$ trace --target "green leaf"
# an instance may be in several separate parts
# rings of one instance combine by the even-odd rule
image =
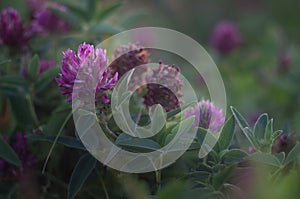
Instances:
[[[158,143],[150,139],[132,138],[130,139],[126,139],[120,140],[116,143],[118,146],[122,146],[135,151],[141,152],[145,152],[154,151],[160,149],[161,147]]]
[[[294,160],[299,156],[300,152],[300,143],[297,143],[289,153],[287,156],[287,157],[284,164],[286,165],[293,161]]]
[[[172,117],[173,117],[179,113],[183,111],[187,108],[192,106],[196,104],[196,102],[191,102],[191,103],[184,105],[174,110],[167,113],[167,117],[168,119]]]
[[[39,59],[38,55],[34,55],[34,56],[31,61],[29,65],[28,72],[29,77],[31,80],[35,80],[39,72],[40,68]]]
[[[151,128],[153,132],[158,132],[162,129],[166,122],[166,118],[165,113],[163,108],[159,103],[155,108],[153,114],[151,116]]]
[[[24,95],[26,94],[28,90],[26,87],[27,82],[22,78],[18,75],[9,75],[5,76],[0,76],[0,91],[4,94],[9,96]]]
[[[22,129],[29,129],[33,127],[34,125],[34,117],[31,111],[30,107],[29,98],[28,100],[29,95],[18,95],[20,94],[16,95],[9,96],[9,98],[11,106],[14,116],[15,117],[17,121],[17,125]]]
[[[235,167],[234,163],[233,165],[230,165],[226,167],[218,173],[214,175],[212,179],[212,183],[213,187],[217,190],[219,190],[223,187],[222,186],[231,175],[235,168]]]
[[[123,29],[121,27],[105,24],[95,24],[97,25],[92,25],[88,30],[89,33],[100,34],[100,35],[105,34],[116,34],[122,31]]]
[[[255,124],[254,129],[254,135],[256,140],[259,141],[263,139],[264,139],[266,127],[268,123],[268,116],[265,112],[264,114],[260,115]]]
[[[247,153],[239,149],[232,149],[230,150],[226,150],[221,152],[220,157],[223,162],[224,160],[224,163],[234,163],[242,161],[246,156],[247,158]]]
[[[103,20],[109,16],[121,6],[121,3],[117,3],[115,4],[110,6],[104,9],[103,9],[98,13],[97,14],[96,18],[97,22],[99,22]]]
[[[243,129],[247,127],[250,129],[250,127],[248,123],[244,118],[235,108],[231,106],[232,107],[230,107],[235,118],[237,122],[241,129]]]
[[[282,163],[284,163],[285,157],[285,153],[283,152],[279,152],[281,153],[274,154],[278,160]]]
[[[71,12],[66,12],[52,7],[48,7],[48,8],[53,14],[62,19],[66,21],[75,28],[80,28],[80,27],[81,22],[80,24],[81,19],[77,16],[75,15]]]
[[[231,116],[225,123],[221,133],[218,142],[220,152],[221,151],[229,148],[231,142],[234,134],[235,124],[235,120],[233,116]]]
[[[68,136],[61,136],[57,138],[57,143],[64,145],[68,147],[73,148],[84,150],[86,150],[86,149],[80,140],[79,140],[74,137]],[[45,136],[31,135],[27,135],[27,138],[31,140],[42,141],[49,141],[47,142],[53,143],[55,141],[56,137],[57,136]]]
[[[67,0],[69,1],[64,1],[63,4],[68,7],[68,9],[79,17],[87,21],[89,20],[89,17],[87,16],[87,12],[84,7],[75,2],[71,0]]]
[[[255,162],[261,163],[264,164],[275,167],[279,168],[280,166],[281,168],[281,164],[279,160],[274,155],[267,153],[258,152],[256,153],[255,153],[249,156],[249,159]]]
[[[55,77],[56,77],[59,72],[59,69],[57,67],[53,67],[44,72],[39,76],[39,78],[37,82],[35,82],[35,93],[38,93],[42,91],[47,88],[47,87],[51,81],[53,81]]]
[[[276,139],[282,132],[282,130],[279,130],[275,131],[271,136],[271,138],[272,144]]]
[[[86,1],[87,5],[87,9],[88,11],[87,13],[88,19],[92,19],[95,15],[95,14],[97,7],[97,1],[95,0],[88,0]]]
[[[90,174],[95,167],[97,162],[97,160],[88,153],[87,153],[80,158],[75,167],[72,173],[70,181],[68,187],[68,193],[67,197],[68,199],[72,199],[75,198],[75,197],[80,190],[84,183],[87,179]]]
[[[199,158],[201,158],[205,157],[208,153],[212,152],[213,154],[211,155],[215,155],[217,153],[215,151],[218,145],[217,144],[217,138],[212,134],[214,133],[209,132],[205,129],[200,127],[198,127],[197,134],[196,133],[196,138],[198,141],[200,145],[199,156]],[[219,159],[217,158],[219,157],[215,156],[215,159]]]
[[[254,138],[252,131],[249,125],[242,115],[233,107],[231,105],[232,114],[233,112],[234,117],[242,131],[252,146],[254,146],[257,151],[259,148],[259,147],[255,139]]]
[[[21,166],[22,164],[16,153],[14,151],[9,145],[9,144],[2,139],[2,137],[0,137],[0,157],[4,159],[10,163],[15,165],[17,166]]]
[[[270,119],[270,120],[267,125],[265,131],[265,140],[271,142],[271,136],[273,133],[273,119]]]

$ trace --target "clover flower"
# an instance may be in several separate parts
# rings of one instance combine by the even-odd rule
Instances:
[[[114,61],[111,64],[112,72],[118,72],[120,78],[127,72],[134,68],[135,68],[135,70],[131,77],[130,81],[128,86],[130,90],[133,90],[138,85],[143,85],[145,82],[145,75],[147,71],[147,67],[136,67],[142,65],[149,63],[149,52],[142,46],[137,43],[128,43],[130,44],[120,46],[120,47],[115,50],[114,53],[113,57]]]
[[[201,101],[197,103],[196,107],[191,110],[186,112],[185,115],[186,117],[195,116],[195,119],[193,125],[196,127],[201,127],[207,129],[209,129],[212,133],[216,133],[218,132],[225,121],[225,117],[223,114],[223,110],[213,104],[211,101],[207,100],[201,100]]]
[[[220,53],[222,54],[226,54],[238,47],[240,45],[241,39],[240,33],[237,27],[233,23],[224,21],[219,23],[214,27],[210,41],[212,47]]]
[[[6,8],[8,9],[4,9],[1,13],[0,20],[0,39],[1,39],[0,43],[1,43],[9,47],[17,47],[20,45],[27,45],[27,43],[30,37],[27,33],[27,31],[23,25],[20,18],[19,14],[16,9],[10,8]]]
[[[118,79],[118,73],[116,73],[110,78],[111,68],[106,69],[108,60],[107,61],[106,51],[99,48],[94,49],[94,46],[89,44],[84,43],[79,45],[77,55],[73,50],[69,49],[63,53],[62,66],[60,76],[56,80],[56,81],[60,87],[60,92],[66,96],[69,103],[72,99],[72,94],[75,88],[73,87],[80,68],[83,72],[84,78],[82,79],[78,80],[78,86],[80,87],[76,88],[76,92],[86,92],[90,91],[90,87],[92,86],[95,93],[96,99],[102,99],[102,103],[107,103],[110,101],[107,97],[103,92],[107,90],[112,89],[115,85]],[[94,85],[93,81],[97,81],[96,84],[98,85]],[[87,93],[87,95],[91,95],[94,93]],[[83,79],[86,81],[82,82]]]
[[[179,77],[180,77],[180,71],[179,67],[175,67],[174,65],[163,65],[161,61],[158,68],[153,70],[152,76],[146,78],[147,82],[151,82],[151,79],[158,79],[161,84],[147,83],[147,92],[143,97],[145,106],[148,108],[153,105],[158,104],[162,105],[167,113],[178,108],[182,102],[180,99],[183,95],[181,91],[183,84]]]
[[[31,24],[31,28],[33,32],[45,34],[51,32],[60,32],[64,33],[70,30],[70,24],[64,20],[55,15],[49,8],[53,8],[67,13],[68,9],[64,6],[54,2],[47,2],[41,5],[43,6],[32,14],[34,19]]]
[[[15,139],[9,142],[5,136],[3,136],[3,139],[7,141],[18,156],[22,163],[22,166],[19,168],[13,165],[12,165],[5,160],[0,158],[0,173],[2,173],[2,176],[9,177],[13,176],[15,177],[19,177],[22,173],[24,169],[30,169],[34,167],[36,163],[36,160],[31,153],[28,148],[27,140],[25,136],[27,134],[19,132],[16,135]]]

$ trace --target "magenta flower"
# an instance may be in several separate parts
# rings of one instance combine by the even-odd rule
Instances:
[[[238,29],[234,23],[224,21],[217,24],[214,28],[210,41],[211,46],[217,51],[222,54],[224,54],[228,53],[236,48],[240,45],[241,39],[240,33]]]
[[[68,11],[66,7],[57,3],[53,2],[47,2],[49,3],[44,3],[42,7],[33,14],[34,19],[32,23],[31,24],[32,31],[38,33],[43,33],[45,34],[51,32],[66,32],[70,30],[70,24],[65,21],[54,14],[53,14],[49,8],[54,8],[64,12]]]
[[[149,83],[147,85],[147,92],[143,97],[145,106],[148,108],[155,104],[159,104],[163,106],[166,112],[169,112],[178,108],[182,102],[179,98],[183,95],[181,91],[183,84],[179,77],[180,77],[180,71],[179,67],[175,67],[174,65],[164,65],[160,62],[159,68],[153,70],[152,76],[147,78],[147,82],[151,82],[151,79],[159,79],[161,85],[157,84]]]
[[[16,47],[20,45],[26,45],[28,41],[29,37],[26,35],[26,31],[21,21],[19,14],[16,9],[10,8],[6,8],[8,9],[4,9],[1,13],[0,20],[0,33],[1,43],[9,47]]]
[[[201,101],[197,103],[196,107],[191,110],[186,112],[185,115],[186,117],[195,116],[195,120],[193,125],[196,127],[201,127],[207,129],[209,129],[211,132],[216,133],[218,132],[225,121],[225,117],[223,114],[223,110],[216,106],[211,102],[208,100],[201,100]]]
[[[93,88],[95,92],[96,99],[101,99],[103,103],[108,103],[109,101],[104,93],[104,91],[112,89],[115,85],[118,79],[118,73],[116,73],[110,78],[111,70],[109,67],[107,70],[108,59],[107,61],[106,51],[99,48],[94,49],[94,46],[89,44],[83,43],[78,48],[77,56],[74,51],[69,49],[65,52],[63,54],[61,73],[59,78],[56,78],[56,81],[60,87],[60,92],[66,96],[68,102],[72,100],[72,94],[74,89],[74,85],[79,69],[82,69],[85,77],[83,78],[88,82],[78,82],[79,88],[76,88],[76,93],[82,91],[89,91],[88,86],[94,85],[93,82],[96,75],[96,80],[98,84]]]

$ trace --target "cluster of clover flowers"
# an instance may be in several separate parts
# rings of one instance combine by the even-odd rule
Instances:
[[[108,67],[108,59],[105,50],[98,48],[95,49],[93,45],[83,43],[78,48],[77,54],[73,51],[69,49],[65,52],[63,54],[62,66],[60,75],[56,80],[60,88],[60,92],[66,96],[66,100],[70,102],[74,96],[74,85],[76,81],[82,81],[75,79],[80,68],[84,71],[97,71],[96,77],[98,84],[94,89],[96,101],[99,101],[104,104],[110,103],[110,100],[107,94],[116,84],[119,78],[123,76],[125,73],[138,66],[149,63],[149,58],[150,52],[138,44],[133,44],[123,45],[114,51],[114,61]],[[140,74],[135,75],[131,83],[144,81],[148,81],[142,78],[151,78],[160,79],[167,84],[165,85],[153,84],[146,84],[146,91],[143,97],[143,103],[146,108],[153,106],[151,105],[159,104],[168,112],[175,110],[181,105],[182,100],[177,98],[182,96],[181,90],[183,86],[183,83],[180,79],[180,68],[173,65],[165,65],[160,62],[158,68],[153,69],[152,76],[150,77],[146,77],[142,74],[147,72],[147,68],[143,68],[143,70],[136,70]],[[223,110],[216,106],[211,101],[202,99],[192,110],[185,112],[185,116],[188,117],[194,115],[195,117],[195,121],[193,125],[207,129],[209,128],[214,133],[218,132],[225,121]],[[92,79],[94,74],[87,74],[88,78],[86,80]],[[80,86],[81,90],[84,87]]]

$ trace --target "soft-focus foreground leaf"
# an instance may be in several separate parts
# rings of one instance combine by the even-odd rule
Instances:
[[[88,153],[87,153],[80,158],[73,171],[71,177],[68,188],[68,193],[67,197],[68,199],[72,199],[75,198],[75,197],[80,190],[84,183],[87,179],[90,174],[95,167],[97,162],[97,160]]]
[[[11,163],[17,166],[21,166],[22,163],[21,162],[17,155],[14,151],[9,145],[9,144],[2,139],[2,137],[0,137],[0,157],[4,159],[10,163]]]
[[[300,143],[297,143],[289,153],[286,158],[285,163],[286,165],[293,161],[294,160],[299,156],[300,152]]]

